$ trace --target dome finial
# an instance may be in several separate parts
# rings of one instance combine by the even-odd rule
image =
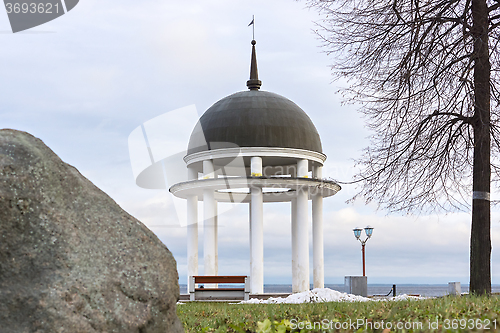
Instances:
[[[251,41],[252,46],[251,66],[250,73],[250,78],[247,82],[247,87],[251,90],[259,90],[262,83],[258,78],[258,75],[257,64],[255,47],[256,41],[254,40]]]

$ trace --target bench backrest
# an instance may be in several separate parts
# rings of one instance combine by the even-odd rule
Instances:
[[[218,283],[222,284],[239,283],[245,283],[247,277],[245,276],[193,276],[195,281],[193,282],[198,283]]]

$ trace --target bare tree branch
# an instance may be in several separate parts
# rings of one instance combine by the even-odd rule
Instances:
[[[370,145],[356,164],[362,169],[353,180],[360,184],[360,190],[353,199],[362,198],[367,202],[373,201],[393,212],[470,210],[472,200],[473,218],[473,231],[471,235],[471,290],[488,293],[487,283],[476,283],[472,276],[489,275],[481,270],[489,257],[489,201],[471,199],[472,190],[478,193],[490,193],[490,180],[494,183],[500,181],[500,168],[498,161],[500,150],[500,93],[498,89],[500,68],[500,54],[499,50],[500,0],[411,0],[407,1],[361,0],[306,0],[308,4],[327,16],[318,25],[317,33],[332,58],[332,73],[336,79],[346,78],[350,85],[341,91],[346,101],[358,103],[371,132]]]

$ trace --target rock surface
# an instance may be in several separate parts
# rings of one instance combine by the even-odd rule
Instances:
[[[148,228],[124,211],[109,197],[85,178],[73,167],[63,162],[40,140],[27,133],[11,130],[0,130],[0,332],[22,332],[51,333],[57,332],[84,333],[94,332],[145,333],[162,332],[183,332],[182,326],[176,315],[176,303],[179,297],[178,276],[175,260],[170,252]]]

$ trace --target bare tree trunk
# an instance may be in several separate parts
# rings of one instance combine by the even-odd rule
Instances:
[[[473,188],[470,266],[470,292],[476,294],[491,294],[491,269],[490,206],[489,198],[491,173],[490,154],[490,67],[488,41],[488,32],[489,24],[486,0],[472,0],[473,27],[472,31],[474,39],[474,84],[475,110],[473,118],[474,136]]]

